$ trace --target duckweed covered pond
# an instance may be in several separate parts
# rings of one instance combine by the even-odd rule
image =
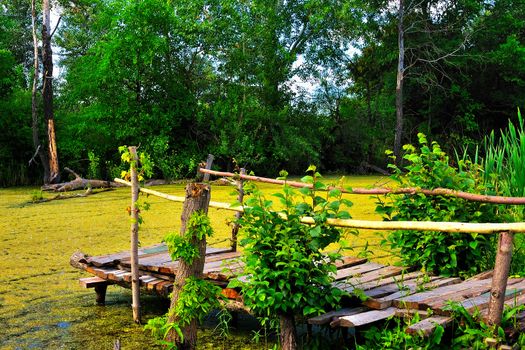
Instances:
[[[131,295],[129,290],[116,286],[109,286],[104,308],[96,306],[94,291],[83,289],[78,285],[78,279],[87,275],[69,266],[69,258],[77,249],[91,255],[105,254],[129,249],[129,219],[126,210],[129,204],[129,189],[123,188],[86,197],[32,204],[28,203],[35,188],[0,189],[0,322],[1,326],[0,349],[110,349],[117,338],[121,341],[122,349],[158,349],[149,335],[143,332],[142,327],[133,323],[131,315]],[[180,222],[181,204],[150,196],[143,199],[152,205],[150,210],[143,213],[144,223],[141,227],[139,235],[142,246],[159,243],[168,231],[178,230]],[[254,349],[265,348],[264,341],[256,344],[250,327],[257,327],[254,323],[234,331],[227,340],[214,332],[212,320],[199,334],[199,349]],[[229,212],[210,209],[210,216],[216,233],[210,242],[216,246],[227,246],[230,233],[228,222],[233,215]],[[379,219],[374,213],[374,200],[364,196],[349,196],[355,205],[350,212],[354,218]],[[168,308],[167,301],[151,296],[142,296],[144,320],[163,314]],[[371,232],[361,232],[359,236],[350,235],[347,240],[355,246],[362,246],[367,242],[374,245],[382,238]],[[215,185],[212,190],[212,201],[233,202],[232,187]],[[372,185],[385,179],[377,177],[349,177],[346,181],[348,185],[359,187]],[[176,195],[184,195],[184,185],[155,186],[156,190]],[[384,256],[385,252],[376,247],[369,248],[377,256]],[[264,189],[271,193],[279,186],[264,185]],[[355,254],[360,253],[360,248],[356,248]]]

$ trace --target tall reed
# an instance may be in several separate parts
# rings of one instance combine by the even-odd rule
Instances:
[[[525,134],[524,121],[518,108],[518,124],[516,125],[510,121],[507,128],[501,130],[497,141],[494,131],[485,139],[485,157],[483,160],[485,183],[494,190],[497,194],[506,196],[525,197]],[[511,269],[511,273],[516,274],[525,275],[525,235],[516,235]],[[524,221],[525,206],[515,206],[500,207],[500,211],[504,221]]]
[[[514,196],[521,197],[525,196],[525,131],[523,118],[518,108],[518,124],[516,127],[510,120],[507,128],[500,131],[499,139],[497,141],[494,131],[485,139],[485,150],[486,152],[484,161],[485,177],[485,182],[493,185],[497,193],[508,196]]]

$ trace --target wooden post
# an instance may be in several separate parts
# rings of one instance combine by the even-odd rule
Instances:
[[[128,148],[132,158],[130,167],[131,171],[131,208],[130,212],[131,218],[131,271],[132,293],[132,301],[133,319],[136,323],[140,323],[141,312],[140,311],[140,285],[138,265],[138,246],[139,214],[136,205],[138,198],[139,189],[137,168],[139,161],[135,145]]]
[[[202,277],[206,251],[206,239],[205,235],[200,241],[194,235],[191,239],[191,243],[199,248],[199,256],[193,260],[192,264],[188,264],[183,260],[179,260],[179,265],[178,272],[175,278],[171,300],[168,322],[178,322],[178,317],[174,311],[176,307],[180,293],[188,277]],[[181,225],[180,234],[184,235],[186,231],[186,226],[188,221],[194,212],[199,211],[203,212],[207,214],[210,198],[210,193],[211,189],[209,185],[201,183],[191,183],[186,186],[186,198],[183,205],[183,209],[181,217]],[[181,331],[183,335],[181,339],[175,329],[171,329],[166,336],[166,340],[175,344],[177,348],[183,350],[196,348],[197,332],[197,320],[193,319],[188,326],[182,327]]]
[[[239,229],[239,223],[235,222],[232,229],[231,243],[232,251],[237,251],[237,237]],[[238,199],[237,197],[238,202],[242,204],[243,202],[244,193],[243,186],[244,182],[241,177],[240,179],[239,177],[238,184]],[[242,213],[240,212],[236,212],[235,216],[236,220],[238,220],[242,217]],[[246,171],[243,167],[239,170],[241,175],[245,175]]]
[[[498,247],[493,276],[488,311],[487,322],[491,325],[499,325],[501,322],[507,284],[510,268],[513,246],[513,242],[514,234],[509,232],[501,232],[499,238]]]
[[[212,154],[208,154],[208,157],[206,163],[205,169],[210,170],[211,170],[212,165],[214,158],[214,157]],[[203,177],[203,181],[206,182],[208,182],[211,174],[205,173]]]

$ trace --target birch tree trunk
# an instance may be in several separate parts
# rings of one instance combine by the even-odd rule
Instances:
[[[37,103],[37,96],[39,72],[39,59],[38,40],[36,32],[36,7],[35,0],[31,0],[31,7],[32,31],[34,56],[33,60],[34,70],[32,89],[32,106],[31,110],[32,116],[32,132],[33,144],[35,148],[35,154],[29,163],[31,163],[38,154],[44,171],[44,183],[49,183],[49,166],[47,157],[43,146],[40,142]]]
[[[401,159],[401,147],[404,122],[403,99],[404,65],[404,56],[405,52],[404,41],[404,0],[399,0],[398,21],[398,46],[399,50],[398,57],[397,78],[396,85],[396,122],[394,144],[394,154],[396,158],[395,163],[400,165]]]

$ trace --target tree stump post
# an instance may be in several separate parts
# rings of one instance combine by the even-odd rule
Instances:
[[[509,232],[501,232],[499,238],[498,247],[492,281],[488,311],[487,322],[491,325],[499,325],[501,322],[507,284],[510,268],[513,246],[513,242],[514,234]]]
[[[179,268],[174,282],[169,314],[168,322],[178,322],[178,317],[174,312],[177,305],[178,299],[188,277],[202,277],[206,251],[206,239],[205,235],[200,241],[194,235],[191,239],[191,243],[198,247],[199,252],[199,256],[193,260],[192,264],[187,264],[183,259],[179,260]],[[186,186],[186,194],[181,217],[181,225],[180,234],[185,235],[187,223],[194,212],[201,211],[207,215],[210,198],[210,193],[211,189],[209,185],[201,183],[191,183]],[[182,340],[175,330],[171,329],[166,336],[166,340],[173,343],[181,350],[196,348],[197,332],[197,320],[193,319],[188,326],[181,327],[183,338]]]
[[[237,251],[237,237],[240,225],[236,222],[233,225],[232,231],[231,242],[232,251]],[[243,202],[244,195],[244,191],[243,186],[244,182],[242,178],[239,178],[238,183],[238,196],[237,198],[238,202],[242,204]],[[237,211],[235,215],[236,221],[240,219],[242,217],[242,213]],[[240,170],[240,175],[244,175],[246,174],[246,170],[242,167]]]
[[[141,314],[140,307],[140,285],[138,263],[138,243],[139,217],[138,208],[135,206],[138,199],[139,190],[137,169],[139,161],[135,145],[128,148],[132,158],[130,169],[131,173],[131,208],[130,212],[131,220],[131,271],[132,293],[132,301],[133,319],[135,323],[140,323]]]

